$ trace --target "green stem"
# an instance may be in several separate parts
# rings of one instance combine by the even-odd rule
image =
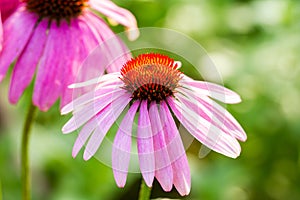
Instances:
[[[31,198],[31,182],[29,160],[29,142],[30,132],[35,113],[36,109],[37,108],[31,104],[33,103],[30,103],[23,128],[22,136],[21,153],[21,167],[22,195],[22,199],[25,200],[30,200]]]
[[[139,200],[148,200],[150,199],[151,191],[152,188],[148,187],[143,179],[142,180],[140,188],[139,196]]]
[[[0,180],[0,200],[2,200],[3,196],[2,198],[3,195],[2,194],[2,185]]]

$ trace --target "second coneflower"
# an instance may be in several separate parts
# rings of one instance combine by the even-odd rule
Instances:
[[[24,90],[31,82],[36,72],[33,96],[33,104],[43,111],[47,111],[57,99],[61,97],[61,107],[72,99],[72,91],[67,88],[70,83],[74,82],[80,67],[84,60],[92,50],[104,41],[109,39],[116,38],[114,44],[109,46],[105,46],[106,50],[113,59],[123,54],[122,58],[129,58],[130,56],[124,44],[115,35],[107,25],[104,20],[94,13],[92,10],[98,11],[104,15],[125,26],[130,39],[134,39],[138,34],[135,17],[129,11],[117,6],[112,2],[107,0],[55,0],[51,1],[29,0],[22,0],[18,9],[3,23],[3,40],[2,51],[0,54],[0,82],[3,79],[10,65],[15,61],[15,65],[12,74],[9,93],[9,99],[12,104],[18,101]],[[109,66],[108,71],[118,71],[124,60],[120,59],[114,63],[117,64]],[[104,67],[98,66],[100,71],[104,71]],[[80,73],[88,73],[83,69]]]
[[[181,195],[189,195],[191,184],[191,177],[185,150],[173,116],[174,115],[185,128],[199,141],[209,148],[224,155],[235,158],[240,154],[241,149],[237,140],[246,141],[246,134],[240,125],[228,111],[211,99],[212,98],[225,103],[237,103],[241,101],[239,95],[221,86],[212,83],[194,80],[181,73],[178,69],[180,64],[167,56],[156,54],[144,54],[126,62],[121,71],[105,75],[98,80],[80,84],[76,84],[70,87],[83,87],[92,83],[97,84],[96,89],[76,99],[62,109],[62,115],[73,111],[73,116],[62,129],[64,133],[69,133],[83,126],[78,136],[73,149],[73,157],[77,155],[80,149],[86,144],[83,158],[88,161],[96,152],[108,131],[127,106],[128,110],[123,118],[115,137],[112,152],[112,164],[114,176],[118,186],[123,187],[126,182],[131,152],[131,146],[134,117],[138,115],[137,134],[137,146],[140,170],[147,185],[151,187],[155,176],[165,191],[171,191],[173,184]]]

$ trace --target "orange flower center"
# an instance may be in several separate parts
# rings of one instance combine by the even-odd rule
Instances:
[[[124,89],[125,89],[132,94],[132,98],[134,99],[154,101],[161,102],[159,101],[164,100],[169,96],[173,96],[174,90],[178,85],[178,83],[181,78],[181,72],[177,68],[177,63],[173,62],[175,61],[167,56],[159,54],[149,53],[151,54],[142,54],[137,57],[132,59],[125,63],[121,71],[121,80],[125,83]]]
[[[29,11],[37,13],[40,17],[40,19],[45,18],[49,18],[50,21],[55,19],[58,23],[63,19],[70,21],[71,18],[79,16],[87,5],[88,0],[21,0],[26,3],[26,7]]]

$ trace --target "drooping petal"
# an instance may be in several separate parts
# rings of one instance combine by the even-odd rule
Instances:
[[[97,115],[94,117],[85,124],[79,133],[77,138],[74,144],[72,152],[72,156],[75,157],[76,157],[78,153],[83,146],[86,142],[89,137],[95,129],[97,127],[97,123],[99,120],[98,115]]]
[[[72,41],[70,37],[70,31],[68,23],[66,21],[62,21],[59,26],[55,23],[51,23],[51,25],[49,29],[48,38],[43,56],[41,57],[36,78],[33,97],[33,102],[39,109],[43,111],[47,111],[58,98],[61,94],[63,89],[64,71],[70,65],[65,65],[70,63],[65,60],[68,59],[72,59],[72,57],[69,57],[69,49],[68,49],[71,45]]]
[[[187,89],[183,88],[178,89],[178,91],[186,96],[187,97],[181,96],[182,95],[178,94],[175,96],[180,99],[183,103],[188,104],[192,107],[195,112],[196,110],[198,114],[209,121],[216,126],[221,129],[225,132],[242,141],[244,141],[248,138],[245,132],[238,122],[236,120],[227,110],[211,99],[207,97],[203,96],[200,97],[195,94],[191,91]]]
[[[190,171],[185,151],[181,138],[173,118],[166,103],[163,101],[161,104],[160,115],[165,135],[165,138],[167,146],[169,156],[172,164],[173,174],[173,183],[176,188],[180,194],[180,195],[184,196],[189,194],[191,186],[191,178]]]
[[[86,160],[90,159],[96,152],[101,144],[104,137],[109,129],[119,116],[121,113],[125,108],[130,101],[131,99],[129,94],[124,94],[123,96],[117,99],[110,104],[105,111],[103,110],[99,115],[98,127],[96,128],[94,132],[91,136],[87,144],[85,149],[83,158]]]
[[[120,73],[108,73],[110,74],[106,74],[100,77],[99,77],[89,80],[82,82],[76,82],[68,86],[68,88],[75,89],[89,86],[97,84],[97,86],[98,86],[102,87],[107,85],[111,85],[116,82],[117,82],[115,78],[119,77],[120,75]]]
[[[155,161],[155,176],[158,181],[162,187],[165,191],[169,191],[172,189],[173,181],[173,172],[171,163],[168,152],[168,145],[165,138],[163,129],[156,102],[152,102],[150,106],[149,113],[152,130],[153,138],[154,149]]]
[[[225,103],[232,104],[238,103],[242,101],[241,100],[240,96],[236,93],[222,86],[212,83],[201,81],[196,81],[191,79],[186,76],[182,76],[184,77],[180,82],[183,86],[193,90],[199,94],[200,95],[205,95]]]
[[[94,14],[92,13],[87,13],[86,16],[86,21],[90,26],[90,27],[98,41],[99,45],[96,50],[106,57],[107,58],[104,59],[108,61],[104,62],[107,66],[102,66],[109,72],[119,72],[125,62],[131,58],[131,56],[130,52],[126,46],[118,36],[114,34],[104,21]]]
[[[187,97],[177,92],[176,97],[179,100],[185,105],[195,112],[202,120],[203,118],[203,123],[210,124],[211,124],[217,127],[221,131],[234,137],[235,133],[234,135],[235,130],[232,130],[228,127],[224,125],[224,121],[223,119],[219,119],[218,117],[214,115],[214,113],[209,111],[205,106],[200,103],[194,98],[193,99],[193,95],[190,95]]]
[[[154,149],[153,142],[153,138],[151,125],[147,106],[148,102],[144,100],[141,103],[138,122],[137,135],[137,145],[139,161],[140,169],[143,177],[148,187],[152,187],[153,179],[154,181],[155,165]]]
[[[239,144],[235,138],[225,133],[214,125],[209,123],[200,117],[192,110],[181,102],[177,101],[172,98],[168,98],[168,103],[177,118],[181,123],[196,139],[209,148],[215,151],[225,155],[229,157],[236,158],[240,154],[241,148]]]
[[[116,85],[106,86],[105,88],[105,86],[98,90],[89,92],[77,98],[68,104],[64,106],[61,110],[61,113],[62,115],[67,114],[73,111],[73,110],[77,110],[83,107],[84,105],[89,103],[100,98],[101,98],[108,93],[119,92],[117,91],[124,90],[118,86],[121,86],[117,84]]]
[[[131,151],[131,144],[132,128],[134,117],[138,108],[140,103],[139,101],[135,101],[132,105],[123,119],[117,132],[114,141],[112,151],[112,165],[113,169],[114,177],[118,186],[120,187],[124,187],[126,182],[127,177]]]
[[[126,91],[122,90],[118,90],[120,91],[111,91],[103,95],[98,99],[94,101],[89,104],[85,105],[85,107],[73,113],[73,117],[66,123],[62,129],[63,133],[69,133],[79,128],[80,127],[94,116],[100,112],[102,110],[108,105],[116,99],[120,98],[124,95],[126,95]]]
[[[13,69],[11,81],[9,95],[9,99],[11,103],[17,103],[20,97],[25,89],[31,82],[33,77],[40,58],[42,56],[45,46],[47,38],[47,33],[48,21],[44,20],[39,23],[27,45],[18,59]]]
[[[60,108],[65,107],[63,106],[71,102],[73,98],[73,93],[74,91],[67,86],[77,81],[79,72],[79,69],[81,65],[81,63],[88,54],[88,51],[83,41],[84,41],[82,35],[86,36],[85,40],[88,41],[93,41],[93,39],[89,37],[89,35],[81,30],[79,25],[80,23],[78,18],[71,20],[69,28],[71,29],[68,36],[69,43],[70,47],[66,53],[69,56],[65,55],[66,57],[64,58],[66,63],[63,74],[64,79],[62,81],[62,90],[61,95]],[[73,45],[76,44],[76,47],[71,47],[71,45]],[[81,71],[82,74],[85,71]]]
[[[64,89],[62,93],[62,97],[61,106],[62,107],[71,101],[74,93],[75,92],[67,87],[74,82],[80,82],[92,79],[92,78],[99,77],[103,74],[104,70],[101,66],[103,54],[103,52],[101,52],[95,56],[91,57],[93,51],[98,44],[98,42],[93,33],[88,23],[87,23],[85,15],[82,15],[77,18],[72,20],[70,25],[71,31],[69,36],[71,41],[69,50],[69,54],[72,59],[68,59],[69,67],[65,67],[65,77],[63,85]],[[79,90],[75,90],[77,95],[90,91],[91,88],[86,87]],[[72,45],[76,44],[76,48],[72,47]]]
[[[128,38],[131,40],[135,40],[139,35],[139,32],[137,28],[137,23],[135,18],[131,12],[118,6],[112,2],[108,0],[90,0],[91,6],[93,8],[100,12],[106,16],[121,24],[125,26],[128,34]]]
[[[0,54],[0,82],[3,79],[10,65],[19,55],[22,52],[28,41],[31,37],[36,23],[38,19],[36,15],[28,12],[22,7],[11,16],[3,25],[3,48]],[[28,30],[21,34],[20,35],[20,30]]]

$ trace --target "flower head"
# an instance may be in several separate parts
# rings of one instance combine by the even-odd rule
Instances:
[[[84,159],[88,160],[95,154],[107,132],[122,112],[126,112],[115,137],[112,152],[112,165],[115,179],[118,186],[123,187],[126,181],[129,166],[134,118],[138,115],[137,130],[137,146],[140,170],[147,185],[151,187],[154,177],[158,180],[165,191],[171,191],[173,184],[181,195],[187,195],[190,191],[190,173],[187,159],[182,141],[174,117],[199,141],[209,148],[224,155],[235,158],[240,154],[241,149],[237,140],[246,141],[246,135],[243,129],[228,111],[211,99],[213,98],[226,103],[240,103],[240,97],[234,92],[216,84],[191,79],[178,70],[181,64],[166,56],[151,53],[141,55],[126,62],[120,72],[105,75],[98,80],[90,83],[97,83],[96,89],[76,99],[62,109],[62,115],[73,111],[73,116],[65,125],[62,130],[65,133],[69,133],[83,126],[73,147],[74,158],[85,143]],[[71,87],[82,87],[87,84],[73,84]],[[127,112],[125,107],[129,107]]]
[[[26,9],[29,11],[37,13],[40,18],[40,19],[47,18],[50,20],[55,20],[59,24],[61,20],[65,20],[70,21],[72,18],[80,16],[84,10],[84,8],[88,6],[88,1],[90,0],[66,0],[46,1],[28,0],[24,0],[22,1],[26,3]]]
[[[9,99],[11,103],[17,103],[24,90],[31,82],[35,75],[35,80],[33,96],[33,103],[44,111],[48,110],[57,99],[61,97],[61,107],[72,100],[72,91],[66,87],[75,81],[80,68],[84,60],[94,49],[105,41],[109,40],[113,40],[112,44],[103,46],[111,59],[115,59],[115,62],[108,67],[108,72],[118,71],[126,59],[130,58],[127,48],[100,17],[92,12],[92,9],[100,12],[108,17],[125,26],[130,39],[135,39],[138,35],[137,25],[134,16],[128,11],[115,5],[114,3],[108,0],[56,0],[50,1],[28,0],[23,0],[18,9],[7,19],[3,25],[3,48],[0,54],[0,82],[3,79],[11,63],[16,60],[11,79],[9,94]],[[90,75],[89,70],[85,69],[81,69],[82,77],[78,80],[83,81]],[[98,66],[100,74],[104,72],[104,67]]]
[[[177,65],[174,65],[174,61],[171,59],[169,57],[155,54],[141,54],[137,59],[133,59],[127,62],[121,70],[121,79],[124,84],[124,89],[131,93],[134,100],[144,100],[155,101],[159,102],[166,99],[166,97],[173,95],[173,91],[178,85],[178,83],[181,77],[181,73],[176,69]]]

